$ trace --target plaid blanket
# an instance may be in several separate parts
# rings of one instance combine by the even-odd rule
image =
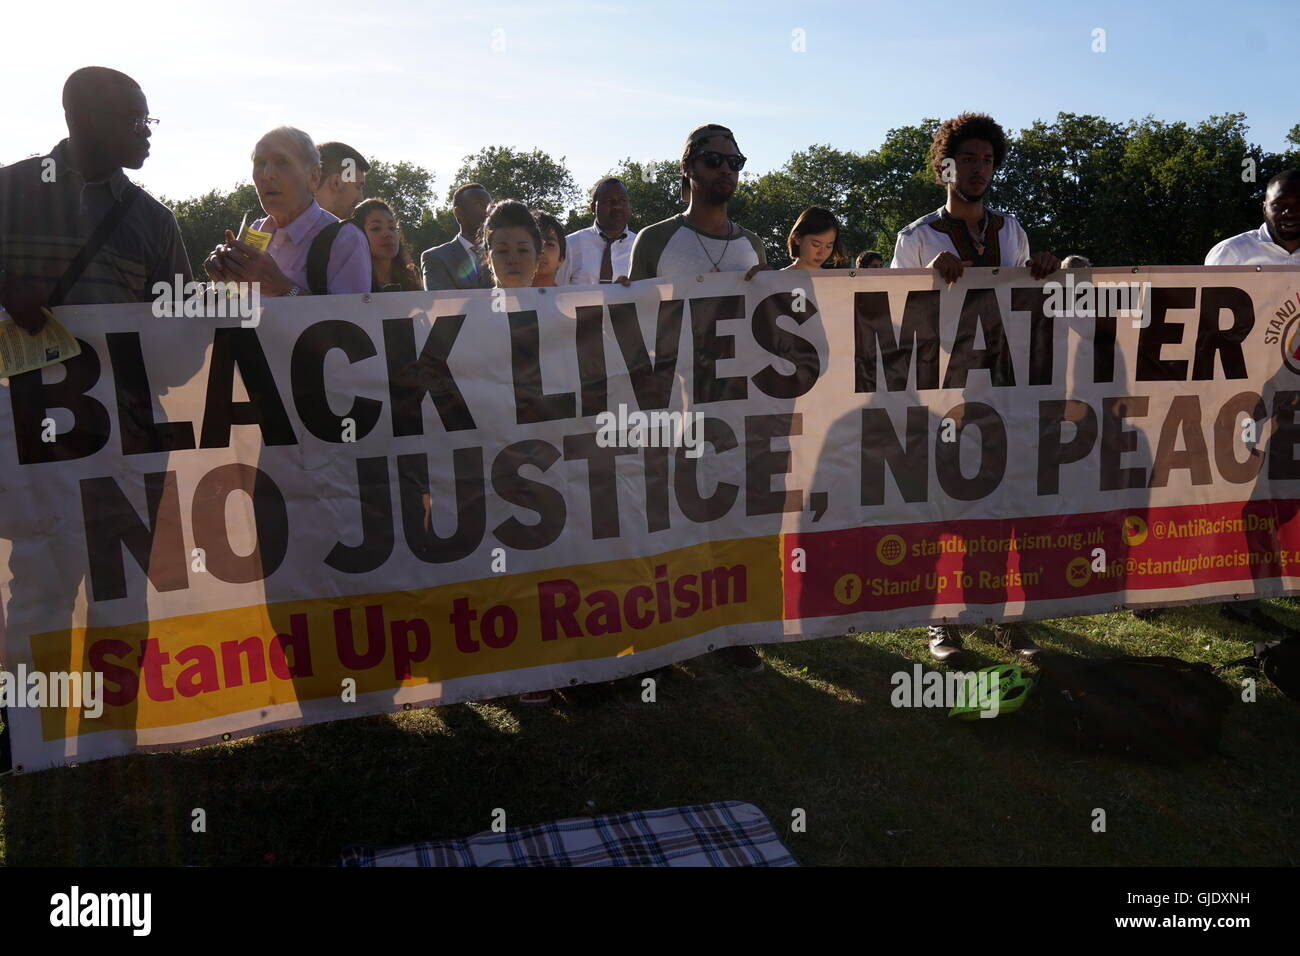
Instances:
[[[341,865],[357,867],[542,866],[794,866],[798,863],[780,841],[762,810],[737,800],[694,806],[577,818],[507,829],[504,833],[486,831],[464,839],[420,843],[388,849],[349,847],[344,852]]]

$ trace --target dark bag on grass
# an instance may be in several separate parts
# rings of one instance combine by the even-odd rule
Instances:
[[[1255,642],[1255,654],[1219,666],[1216,670],[1245,666],[1263,670],[1266,677],[1288,697],[1300,700],[1300,638],[1288,638],[1280,641],[1266,642]]]
[[[1223,718],[1235,695],[1229,686],[1220,680],[1206,663],[1193,663],[1170,657],[1127,657],[1092,659],[1043,652],[1034,660],[1040,671],[1039,695],[1043,703],[1045,724],[1052,733],[1082,749],[1126,754],[1164,762],[1177,762],[1197,759],[1218,752]]]

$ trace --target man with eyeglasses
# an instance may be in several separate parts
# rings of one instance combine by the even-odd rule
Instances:
[[[126,178],[122,168],[140,169],[149,153],[151,129],[159,121],[149,118],[146,99],[138,84],[124,73],[101,67],[86,67],[71,73],[61,96],[70,135],[47,153],[0,168],[0,305],[20,327],[35,335],[47,323],[45,309],[66,304],[109,304],[152,300],[154,282],[191,281],[192,272],[177,222],[171,211]],[[45,538],[14,538],[6,521],[10,509],[24,508],[66,513],[69,503],[49,501],[39,478],[28,474],[25,486],[16,487],[9,503],[0,510],[0,538],[12,540],[10,604],[3,616],[13,620],[15,603],[36,601],[71,622],[82,573],[53,566]],[[170,370],[183,380],[203,354],[197,348],[192,356],[172,356]],[[0,775],[8,771],[12,762],[7,722],[0,736]],[[7,392],[39,380],[40,370],[11,378]],[[157,528],[157,501],[146,504],[146,526]],[[4,668],[4,642],[0,639],[0,668]],[[87,515],[100,504],[86,502]]]
[[[728,218],[727,205],[737,187],[739,174],[746,162],[730,129],[713,123],[693,130],[684,145],[681,163],[681,197],[689,203],[686,212],[647,227],[638,234],[632,248],[630,280],[658,277],[684,277],[713,272],[745,271],[747,280],[755,273],[768,268],[764,246],[758,236]]]
[[[159,121],[148,116],[147,99],[136,81],[121,72],[101,67],[85,67],[74,72],[66,80],[61,98],[70,135],[47,153],[0,168],[0,303],[19,326],[34,334],[46,323],[43,308],[66,304],[87,304],[149,301],[155,282],[191,281],[192,271],[176,219],[168,209],[127,178],[122,168],[140,169],[149,154],[151,130]]]

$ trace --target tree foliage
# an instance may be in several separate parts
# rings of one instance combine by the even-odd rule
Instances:
[[[447,197],[448,205],[455,189],[462,183],[476,182],[484,186],[495,199],[517,199],[536,209],[542,209],[562,216],[565,210],[577,205],[580,195],[572,175],[564,165],[564,156],[557,161],[538,148],[526,153],[503,146],[490,146],[464,158],[448,188]]]

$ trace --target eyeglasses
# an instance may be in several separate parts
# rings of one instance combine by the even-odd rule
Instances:
[[[160,123],[159,119],[146,116],[144,117],[135,117],[133,121],[132,130],[138,133],[143,133],[149,130],[150,127],[155,127]]]
[[[703,161],[708,169],[718,169],[725,161],[731,170],[737,172],[743,169],[747,160],[745,156],[738,153],[725,155],[714,151],[700,151],[693,158]]]

